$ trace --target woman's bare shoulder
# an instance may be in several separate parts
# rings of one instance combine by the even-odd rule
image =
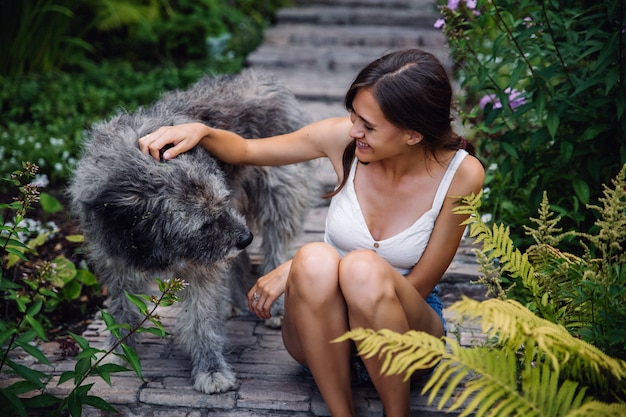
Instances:
[[[464,196],[472,193],[477,194],[481,189],[484,183],[485,175],[485,171],[483,165],[475,156],[467,155],[463,160],[457,169],[454,179],[450,187],[449,194],[457,196]]]

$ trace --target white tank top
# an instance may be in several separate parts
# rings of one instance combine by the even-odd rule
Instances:
[[[354,187],[354,177],[357,164],[355,159],[352,165],[347,182],[342,190],[332,198],[327,215],[324,241],[337,249],[342,257],[349,252],[358,249],[371,249],[375,251],[403,275],[407,275],[420,259],[426,247],[450,185],[458,167],[463,159],[469,153],[461,148],[456,153],[449,164],[439,185],[431,208],[406,229],[391,237],[377,241],[372,238],[359,204]]]

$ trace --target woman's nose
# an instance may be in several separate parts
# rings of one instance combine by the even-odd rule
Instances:
[[[349,133],[350,137],[355,138],[362,138],[363,136],[363,131],[362,129],[358,127],[356,123],[353,123],[352,127],[350,129]]]

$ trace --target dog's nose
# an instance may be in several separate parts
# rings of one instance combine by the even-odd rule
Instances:
[[[253,240],[253,234],[249,231],[248,234],[242,238],[238,243],[237,241],[236,247],[241,250],[246,248],[246,247],[250,245]]]

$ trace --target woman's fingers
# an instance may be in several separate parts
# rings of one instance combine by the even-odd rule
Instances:
[[[138,144],[140,149],[143,153],[151,156],[156,160],[162,161],[171,159],[192,148],[196,143],[188,137],[189,133],[189,129],[184,125],[170,126],[162,127],[155,131],[138,139]]]
[[[264,319],[269,319],[271,316],[270,310],[272,305],[276,298],[265,292],[257,285],[255,285],[248,294],[248,303],[250,311],[256,314],[259,318]]]

